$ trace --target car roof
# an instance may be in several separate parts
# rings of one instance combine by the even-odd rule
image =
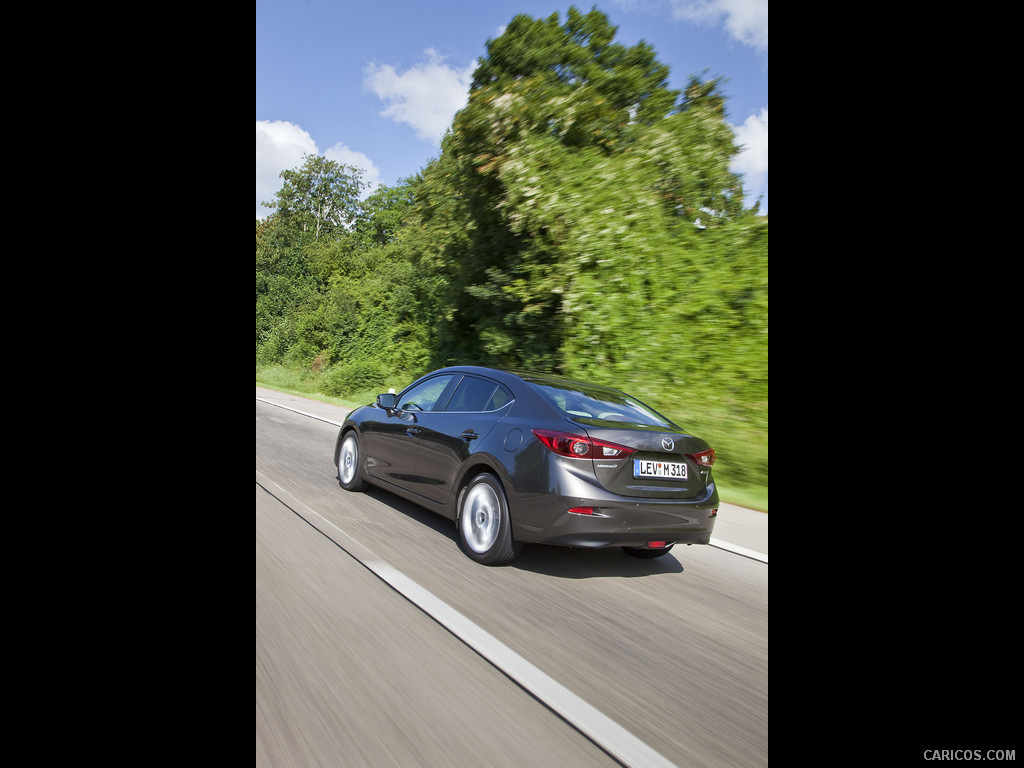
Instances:
[[[596,390],[601,390],[619,392],[616,388],[550,373],[524,370],[507,369],[470,365],[456,365],[441,369],[432,373],[465,373],[491,377],[506,385],[513,384],[518,380],[527,383],[541,385],[550,385],[562,388],[576,386]]]

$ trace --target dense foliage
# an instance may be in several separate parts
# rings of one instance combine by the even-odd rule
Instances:
[[[257,223],[257,366],[280,364],[309,371],[324,393],[355,397],[386,386],[400,386],[445,363],[469,363],[553,371],[619,386],[645,400],[717,447],[719,483],[734,482],[767,498],[767,256],[768,220],[742,208],[742,183],[728,168],[736,150],[717,81],[692,78],[682,94],[667,88],[668,72],[645,43],[628,48],[613,42],[615,30],[602,13],[570,10],[566,22],[517,16],[488,49],[474,76],[470,97],[443,141],[441,155],[417,175],[359,201],[360,171],[313,157],[286,177],[273,215]]]

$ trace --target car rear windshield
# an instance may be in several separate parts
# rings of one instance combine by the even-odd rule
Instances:
[[[536,389],[550,402],[567,416],[592,420],[623,422],[668,428],[672,426],[666,419],[638,401],[622,392],[573,382],[555,382],[546,380],[531,382]]]

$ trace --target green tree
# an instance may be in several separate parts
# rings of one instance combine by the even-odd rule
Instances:
[[[281,172],[284,183],[269,207],[277,210],[257,225],[257,356],[263,362],[290,362],[297,365],[321,367],[330,363],[338,348],[338,326],[343,325],[329,296],[330,286],[338,274],[359,269],[361,243],[354,233],[358,220],[365,215],[358,197],[364,186],[360,178],[361,171],[318,156],[305,155],[302,167]]]
[[[476,70],[467,106],[457,115],[431,179],[452,191],[452,228],[468,233],[461,255],[446,266],[452,315],[442,334],[448,350],[486,362],[554,368],[565,367],[567,349],[582,336],[591,342],[607,340],[610,355],[621,342],[621,322],[645,316],[645,293],[631,293],[637,281],[652,284],[670,271],[684,271],[677,262],[668,270],[663,262],[688,258],[685,242],[741,213],[739,180],[727,168],[735,149],[715,81],[691,80],[683,95],[667,87],[668,70],[645,42],[628,47],[613,42],[616,30],[601,11],[582,13],[572,7],[563,26],[556,15],[540,20],[517,15],[501,37],[488,42],[487,55]],[[617,295],[598,308],[597,291]]]
[[[362,202],[354,224],[354,231],[363,247],[383,246],[395,240],[407,222],[409,210],[414,200],[414,186],[417,181],[413,178],[401,180],[397,186],[380,186]]]
[[[320,289],[308,258],[289,232],[276,217],[272,216],[256,222],[256,335],[257,359],[267,364],[281,361],[298,339],[295,320],[305,308],[318,301]]]
[[[291,226],[303,232],[311,232],[314,239],[319,239],[321,235],[333,236],[345,230],[353,224],[357,215],[359,195],[365,186],[361,179],[362,170],[341,164],[321,156],[304,155],[305,164],[299,169],[282,171],[280,175],[284,182],[274,201],[263,203],[269,208],[276,209],[281,218]]]

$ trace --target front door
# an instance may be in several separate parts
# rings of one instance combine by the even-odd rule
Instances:
[[[455,376],[446,374],[433,377],[417,384],[400,394],[398,401],[398,409],[392,411],[376,427],[364,442],[367,459],[367,471],[373,477],[399,486],[407,490],[422,494],[421,484],[418,480],[416,466],[421,443],[420,436],[422,429],[419,422],[421,417],[428,414],[436,407],[443,406],[448,394],[448,387],[454,385]]]

